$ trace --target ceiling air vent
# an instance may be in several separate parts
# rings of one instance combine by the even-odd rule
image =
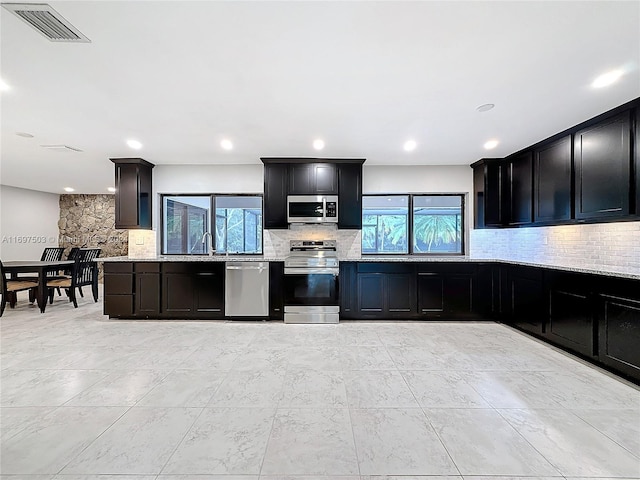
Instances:
[[[45,4],[19,3],[2,3],[2,6],[16,15],[42,34],[51,41],[56,42],[65,42],[90,43],[90,40],[49,5]]]
[[[54,151],[67,152],[82,152],[82,150],[81,149],[69,146],[67,145],[58,144],[54,145],[41,145],[41,147]]]

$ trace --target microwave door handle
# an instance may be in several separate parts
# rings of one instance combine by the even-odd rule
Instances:
[[[326,221],[326,214],[327,202],[326,197],[324,197],[322,198],[323,212],[323,222]]]

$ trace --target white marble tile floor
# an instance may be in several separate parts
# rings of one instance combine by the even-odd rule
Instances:
[[[337,325],[286,325],[280,322],[114,321],[102,316],[102,305],[85,296],[77,309],[58,298],[42,315],[21,296],[18,306],[0,318],[0,480],[534,480],[640,479],[640,388],[505,326],[490,322],[344,322]]]

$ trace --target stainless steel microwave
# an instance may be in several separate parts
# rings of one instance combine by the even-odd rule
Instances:
[[[287,198],[287,211],[288,223],[338,223],[338,196],[332,195],[289,195]]]

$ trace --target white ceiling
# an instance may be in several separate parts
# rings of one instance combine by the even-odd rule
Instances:
[[[75,186],[77,193],[104,193],[113,183],[112,157],[141,157],[155,164],[258,164],[260,156],[314,156],[367,158],[367,165],[409,164],[432,165],[469,164],[482,157],[506,155],[632,99],[640,96],[640,1],[427,2],[321,1],[286,2],[264,1],[50,1],[51,5],[92,41],[87,44],[52,43],[8,11],[0,8],[1,78],[13,88],[1,94],[1,184],[60,193],[65,186]],[[613,86],[596,90],[589,85],[597,75],[614,68],[625,68],[626,74]],[[81,149],[82,153],[48,151],[40,145],[64,144]],[[413,153],[403,152],[402,145],[410,137],[419,144]],[[133,137],[144,144],[143,150],[133,151],[124,142]],[[219,147],[222,138],[232,139],[235,148],[228,153]],[[318,153],[310,145],[315,138],[325,139],[326,148]],[[482,148],[485,141],[499,138],[499,147],[489,152]],[[495,103],[495,109],[481,114],[475,108],[484,103]],[[29,132],[34,138],[17,137],[16,132]]]

